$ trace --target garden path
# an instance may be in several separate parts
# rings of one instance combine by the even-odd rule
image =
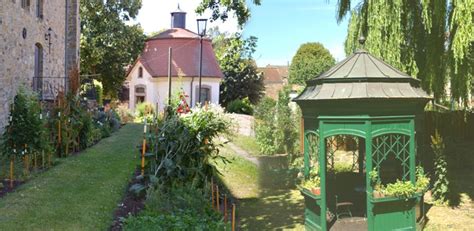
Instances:
[[[75,156],[59,160],[59,164],[45,172],[35,176],[15,191],[0,199],[0,230],[108,230],[112,221],[112,215],[123,195],[134,168],[139,161],[135,158],[136,146],[141,138],[142,127],[137,124],[128,124],[110,137],[102,140],[94,146]]]
[[[238,146],[231,142],[227,143],[227,144],[235,153],[236,154],[253,163],[258,166],[260,165],[260,163],[258,159],[249,154],[249,153]]]
[[[233,160],[229,165],[218,164],[218,168],[223,174],[222,178],[223,182],[237,201],[237,218],[240,230],[304,230],[303,222],[304,207],[303,202],[303,198],[300,193],[296,188],[294,182],[294,176],[288,172],[286,156],[262,156],[254,157],[237,145],[228,143],[221,151],[226,158]]]

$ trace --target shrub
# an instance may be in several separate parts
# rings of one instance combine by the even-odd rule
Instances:
[[[150,164],[154,166],[151,174],[157,177],[160,184],[170,185],[177,182],[189,182],[195,185],[202,185],[206,179],[214,175],[217,171],[214,165],[210,164],[212,159],[220,158],[218,149],[214,139],[220,134],[225,133],[229,130],[230,122],[225,116],[222,109],[211,104],[207,109],[196,107],[188,114],[178,115],[170,113],[166,119],[158,124],[158,133],[153,135],[149,142],[153,149],[155,157]],[[151,126],[157,126],[152,124]]]
[[[290,95],[291,89],[286,85],[279,93],[278,100],[276,104],[276,124],[277,130],[275,134],[275,140],[277,148],[277,152],[283,153],[293,154],[295,151],[295,149],[298,145],[298,124],[299,118],[292,111],[289,106],[290,100],[289,93]]]
[[[47,132],[44,121],[41,114],[41,109],[36,95],[23,88],[20,88],[10,108],[9,124],[6,127],[2,137],[1,148],[1,152],[6,158],[16,157],[22,157],[33,154],[35,159],[37,153],[38,154],[44,152],[49,153],[52,148],[49,141]],[[27,159],[25,171],[29,172]]]
[[[208,198],[208,194],[197,188],[182,186],[174,186],[169,189],[163,187],[151,188],[148,192],[144,212],[135,217],[130,217],[125,220],[124,230],[225,230],[227,225],[223,222],[221,217],[216,211],[211,208]]]
[[[144,119],[147,119],[148,122],[151,122],[151,120],[155,113],[155,108],[152,103],[143,102],[141,103],[139,103],[136,107],[136,113],[135,113],[137,121],[139,122],[143,122]]]
[[[256,141],[260,148],[260,152],[263,154],[273,154],[276,152],[275,139],[274,135],[276,128],[274,121],[275,109],[276,102],[272,98],[265,97],[261,101],[256,107],[254,112],[255,120],[255,129]]]
[[[119,106],[115,109],[120,118],[120,121],[125,124],[126,123],[133,122],[134,118],[132,113],[130,111],[126,106]]]
[[[226,111],[230,113],[234,113],[252,115],[253,113],[253,108],[248,98],[243,98],[245,99],[237,99],[232,101],[227,104]]]
[[[290,100],[289,93],[290,95],[290,87],[286,87],[280,91],[278,101],[275,102],[273,99],[266,97],[256,106],[254,114],[255,118],[255,127],[256,141],[260,147],[260,151],[264,154],[284,153],[293,154],[298,146],[298,142],[299,114],[293,112],[289,106]],[[290,160],[295,158],[291,156]]]

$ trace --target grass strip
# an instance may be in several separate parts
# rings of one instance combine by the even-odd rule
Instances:
[[[109,228],[113,218],[113,212],[122,197],[128,181],[138,160],[134,159],[135,147],[141,137],[141,126],[137,124],[128,124],[110,137],[102,140],[94,146],[75,156],[62,160],[61,164],[34,178],[18,188],[16,192],[9,194],[0,200],[0,230],[105,230]]]

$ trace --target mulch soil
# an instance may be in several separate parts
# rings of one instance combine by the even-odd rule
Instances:
[[[145,197],[137,198],[128,190],[133,185],[137,183],[142,183],[142,180],[136,178],[140,175],[140,170],[137,169],[135,172],[126,189],[126,193],[122,201],[119,203],[117,208],[114,213],[114,217],[113,222],[109,229],[111,231],[121,231],[123,226],[123,219],[129,216],[136,215],[145,207],[144,203],[145,201]]]
[[[15,180],[13,182],[13,187],[10,187],[10,180],[8,179],[4,179],[1,183],[3,184],[3,188],[0,189],[0,198],[1,198],[9,193],[14,191],[16,188],[24,183],[25,183],[25,181],[21,181]]]

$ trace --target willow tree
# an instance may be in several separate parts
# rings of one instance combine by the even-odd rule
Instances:
[[[341,21],[346,15],[350,15],[350,20],[348,28],[348,33],[345,43],[345,53],[350,54],[358,45],[357,40],[360,35],[366,37],[365,49],[385,60],[396,67],[422,80],[422,88],[434,95],[435,99],[439,102],[446,98],[446,84],[450,81],[450,91],[452,99],[459,104],[467,106],[470,91],[472,87],[473,70],[474,34],[474,1],[470,0],[412,0],[408,1],[398,0],[362,0],[355,7],[351,7],[351,0],[338,0],[337,20]]]

